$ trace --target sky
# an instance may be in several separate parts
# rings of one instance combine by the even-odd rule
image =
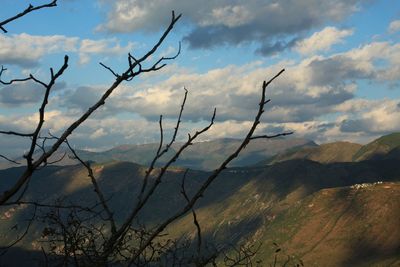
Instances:
[[[182,43],[181,54],[160,71],[144,74],[129,82],[124,82],[95,114],[73,133],[69,140],[77,148],[99,151],[123,144],[137,144],[159,142],[158,118],[163,114],[165,134],[170,134],[174,127],[186,87],[189,91],[178,139],[185,140],[187,135],[208,124],[215,106],[217,110],[216,124],[198,140],[208,140],[227,137],[239,138],[244,136],[250,126],[257,111],[262,82],[269,79],[282,69],[286,70],[267,90],[268,104],[257,132],[264,134],[272,134],[284,131],[295,131],[289,138],[306,138],[321,143],[344,141],[366,143],[382,135],[400,130],[400,0],[209,0],[205,1],[181,0],[59,0],[57,7],[39,10],[7,25],[8,33],[0,33],[0,64],[7,68],[2,80],[27,77],[30,73],[45,81],[49,80],[49,67],[57,69],[62,65],[64,54],[70,57],[69,67],[51,92],[42,135],[51,134],[58,135],[92,105],[113,82],[115,77],[98,63],[102,62],[119,73],[127,67],[127,53],[140,57],[151,48],[168,25],[172,10],[183,16],[158,51],[147,61],[147,66],[161,57],[174,55]],[[38,110],[45,90],[31,81],[0,87],[0,130],[32,132],[38,120]],[[0,154],[14,156],[24,151],[28,142],[19,137],[0,136]],[[29,1],[1,0],[0,21],[25,9],[29,3],[36,5],[50,1]]]

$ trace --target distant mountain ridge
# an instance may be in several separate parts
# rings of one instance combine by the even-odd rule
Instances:
[[[360,161],[368,159],[375,159],[384,157],[388,154],[394,149],[400,148],[400,133],[393,133],[388,135],[383,136],[369,143],[361,148],[353,157],[353,161]]]
[[[290,136],[283,138],[254,140],[244,149],[239,157],[231,163],[230,167],[260,166],[273,164],[289,160],[298,159],[307,159],[321,163],[348,162],[355,162],[372,159],[400,159],[400,133],[395,133],[383,136],[365,145],[358,144],[344,141],[329,143],[319,145],[310,140]],[[202,170],[214,170],[240,143],[241,139],[226,138],[195,143],[184,151],[181,156],[173,165],[179,167]],[[92,152],[78,149],[76,150],[82,159],[100,163],[104,163],[112,161],[126,161],[148,166],[153,158],[158,147],[157,143],[150,144],[128,145],[121,145],[106,151],[98,152]],[[57,161],[62,158],[63,159],[55,164],[60,166],[77,164],[79,162],[67,156],[71,153],[65,148],[61,148],[51,157],[49,161]],[[173,156],[183,143],[177,142],[170,149],[158,162],[160,166]],[[17,166],[3,160],[0,164],[0,170]],[[16,161],[24,162],[23,158]]]
[[[392,159],[400,159],[400,133],[393,133],[391,134],[380,137],[365,145],[342,141],[312,146],[307,146],[295,147],[273,156],[256,164],[258,166],[276,164],[274,163],[297,159],[307,159],[321,163],[348,162],[357,162],[367,160]]]
[[[298,256],[304,260],[306,266],[352,266],[350,263],[358,263],[354,266],[388,266],[383,263],[400,261],[399,255],[400,239],[396,239],[400,230],[396,222],[400,208],[400,171],[397,160],[389,159],[354,162],[321,163],[305,159],[295,159],[277,163],[268,166],[232,168],[226,169],[205,194],[196,207],[205,240],[235,244],[248,237],[263,243],[258,256],[267,264],[273,261],[272,242],[277,242],[287,253]],[[28,200],[39,199],[44,202],[50,202],[55,199],[61,197],[90,205],[90,201],[94,196],[86,170],[80,165],[74,166],[51,166],[40,171],[33,177],[24,199]],[[111,162],[106,164],[94,164],[93,168],[99,183],[106,196],[112,196],[111,205],[119,222],[126,216],[132,202],[138,192],[146,167],[128,162]],[[184,169],[177,168],[167,172],[162,185],[141,216],[141,221],[152,224],[167,216],[182,203],[180,185]],[[0,241],[12,240],[16,234],[10,230],[17,222],[23,228],[24,218],[18,209],[6,207],[0,210],[2,225],[0,232]],[[183,233],[189,234],[195,231],[190,213],[167,229],[169,235],[174,236]],[[209,173],[202,171],[189,171],[187,183],[188,194],[192,194]],[[38,243],[37,239],[41,232],[40,224],[33,226],[26,240],[20,243],[20,247],[31,251]],[[11,168],[0,172],[0,190],[2,190],[17,177],[22,168]],[[370,258],[364,257],[361,245],[374,250],[368,252]],[[332,241],[337,249],[334,254],[326,254],[328,248],[333,249]],[[381,248],[376,248],[375,237],[380,240]]]
[[[298,148],[291,149],[259,163],[259,165],[268,164],[273,164],[279,162],[296,159],[307,159],[318,162],[323,163],[346,162],[351,162],[354,156],[362,147],[362,145],[348,142],[335,142],[333,143],[322,144],[318,146],[306,146]]]
[[[213,170],[229,155],[240,145],[241,139],[225,138],[210,141],[198,142],[188,147],[181,155],[174,165],[192,169],[207,170]],[[240,167],[252,165],[262,160],[273,156],[286,150],[306,146],[317,146],[314,142],[306,139],[289,137],[291,138],[260,139],[254,140],[249,144],[245,148],[237,159],[229,165]],[[93,152],[82,150],[77,150],[77,154],[83,159],[100,163],[104,163],[112,161],[126,161],[148,166],[154,157],[159,145],[158,143],[150,143],[152,144],[126,145],[118,146],[106,151],[100,152]],[[64,154],[72,154],[64,148],[58,151],[50,158],[49,162],[56,161],[64,156],[63,160],[55,164],[57,165],[71,165],[79,163]],[[175,153],[183,143],[177,141],[170,149],[158,162],[159,166],[168,161]],[[0,164],[0,169],[3,169],[16,166],[8,163],[1,166]],[[16,160],[24,162],[21,158]]]
[[[267,267],[274,259],[274,242],[278,243],[284,253],[302,259],[306,266],[399,266],[400,262],[400,181],[400,134],[391,134],[377,139],[364,146],[347,142],[338,142],[319,145],[304,139],[276,139],[271,142],[254,142],[247,147],[242,158],[222,173],[206,192],[196,207],[197,215],[206,241],[228,244],[237,244],[245,240],[256,240],[262,243],[258,256]],[[120,160],[128,158],[146,162],[153,157],[156,144],[120,146],[102,153],[78,151],[85,159],[94,161],[93,170],[106,197],[113,196],[109,202],[119,223],[126,216],[137,194],[146,171],[147,167],[136,163]],[[155,224],[183,204],[180,189],[182,176],[188,166],[200,167],[204,164],[218,164],[237,144],[238,140],[222,139],[192,145],[176,167],[168,170],[160,188],[141,215],[141,221],[150,224]],[[95,196],[85,169],[80,165],[68,166],[49,166],[35,173],[24,197],[27,201],[37,199],[49,203],[60,197],[89,205]],[[2,225],[0,232],[0,246],[16,237],[13,228],[17,223],[22,229],[26,218],[26,207],[6,207],[0,208],[0,218]],[[43,225],[34,225],[26,238],[19,245],[19,253],[41,257],[39,253],[29,253],[37,250]],[[175,236],[182,234],[196,235],[191,214],[186,215],[168,228],[168,235]],[[187,194],[192,194],[210,172],[190,169],[187,175]],[[0,191],[6,190],[24,169],[17,167],[0,170]],[[177,148],[172,146],[171,154]],[[62,149],[56,156],[62,156]],[[252,164],[259,159],[259,165]],[[280,260],[287,260],[285,255]]]

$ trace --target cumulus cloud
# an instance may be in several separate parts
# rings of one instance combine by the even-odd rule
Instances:
[[[198,129],[209,120],[214,107],[217,107],[217,122],[208,134],[204,135],[204,140],[221,137],[241,137],[250,124],[256,111],[260,95],[262,81],[271,77],[279,71],[281,67],[286,67],[286,72],[267,89],[267,97],[273,99],[267,106],[260,129],[263,133],[286,130],[294,130],[297,136],[301,136],[322,142],[341,140],[357,141],[370,139],[375,136],[400,129],[399,100],[374,101],[354,98],[361,80],[380,84],[387,81],[400,82],[400,71],[396,71],[400,62],[400,44],[387,42],[374,42],[348,51],[327,56],[309,56],[298,61],[283,61],[267,67],[261,60],[239,66],[232,65],[200,73],[173,65],[163,70],[168,78],[155,80],[153,76],[146,76],[137,84],[124,84],[115,91],[105,105],[70,138],[79,148],[108,148],[119,144],[156,142],[159,137],[157,120],[160,114],[164,115],[165,128],[173,129],[183,96],[183,86],[190,90],[183,116],[183,127],[178,137],[179,141],[185,138],[190,129]],[[53,133],[59,132],[92,104],[107,87],[102,85],[61,89],[52,97],[44,131],[51,129]],[[27,88],[27,84],[21,83],[22,89],[5,87],[0,92],[0,102],[12,104],[32,103],[37,101],[34,88]],[[29,131],[37,120],[37,113],[31,116],[11,117],[0,117],[0,128]],[[100,51],[88,43],[84,51],[88,53]],[[173,48],[167,48],[164,53],[172,53]],[[25,88],[29,93],[24,96]]]
[[[106,55],[118,55],[126,53],[132,49],[134,44],[129,42],[126,46],[122,46],[116,38],[94,40],[88,39],[81,39],[77,37],[69,37],[61,35],[45,36],[36,36],[23,33],[9,36],[3,35],[0,36],[0,61],[4,64],[14,64],[26,68],[36,66],[45,55],[63,52],[74,52],[79,54],[81,64],[87,63],[90,59],[90,56],[95,54]]]
[[[89,137],[91,139],[96,139],[107,135],[107,133],[105,129],[103,128],[99,128],[93,132]]]
[[[153,31],[159,30],[166,26],[170,18],[170,11],[174,10],[179,13],[183,13],[185,18],[193,24],[192,31],[185,37],[191,48],[208,48],[218,45],[230,44],[234,45],[245,42],[258,42],[261,46],[258,52],[270,53],[271,49],[283,49],[288,46],[281,42],[291,35],[293,40],[305,31],[332,21],[338,21],[358,10],[360,5],[370,1],[366,0],[336,0],[332,1],[302,0],[294,1],[288,0],[276,1],[254,0],[239,0],[235,1],[223,0],[216,0],[208,1],[206,6],[202,1],[191,1],[169,0],[164,1],[150,0],[119,0],[115,1],[103,0],[101,2],[110,4],[111,8],[106,22],[98,26],[97,30],[104,30],[114,32]]]
[[[344,105],[352,100],[358,88],[358,81],[362,80],[379,83],[387,81],[390,77],[394,83],[400,81],[400,74],[391,71],[396,68],[400,50],[400,46],[396,44],[375,42],[346,52],[323,57],[319,56],[312,56],[297,63],[293,62],[280,62],[272,66],[267,67],[258,61],[240,66],[231,65],[201,73],[175,68],[171,76],[163,80],[148,81],[133,86],[125,85],[121,87],[114,93],[100,113],[105,117],[116,113],[127,112],[138,114],[149,120],[157,120],[161,113],[168,118],[176,117],[184,93],[183,88],[187,88],[189,92],[184,118],[196,122],[208,120],[213,108],[217,107],[217,121],[223,121],[227,120],[240,122],[248,121],[256,111],[260,95],[261,82],[276,74],[282,66],[286,66],[287,71],[270,86],[267,91],[267,97],[273,99],[268,105],[264,118],[267,123],[281,123],[311,121],[325,115],[337,112],[349,112],[349,108]],[[100,95],[105,86],[83,87],[68,91],[62,98],[64,107],[84,110],[92,104],[90,100]]]
[[[346,29],[344,30],[340,30],[334,27],[327,27],[322,30],[313,34],[308,38],[297,42],[294,48],[297,51],[302,54],[312,54],[319,51],[326,51],[330,49],[334,44],[343,43],[343,38],[344,38],[353,34],[353,30]]]
[[[388,30],[390,33],[394,33],[400,31],[400,20],[396,20],[392,21],[389,25]]]
[[[298,42],[299,38],[293,38],[292,40],[288,41],[283,40],[272,42],[265,42],[257,49],[256,50],[257,53],[265,56],[270,55],[274,55],[284,50],[288,49],[292,47]]]
[[[86,64],[90,59],[90,55],[98,54],[103,55],[118,55],[125,54],[132,50],[134,46],[134,43],[130,42],[125,46],[121,46],[117,38],[111,38],[109,39],[92,40],[90,39],[82,39],[80,43],[79,51],[80,61],[79,59],[80,64]]]
[[[13,64],[25,67],[31,67],[37,65],[40,59],[44,56],[42,55],[63,51],[71,52],[76,50],[79,38],[74,37],[70,38],[62,35],[46,36],[35,36],[24,33],[10,36],[2,35],[0,37],[0,61],[4,64]]]
[[[0,103],[1,103],[7,106],[14,107],[18,107],[22,105],[29,104],[33,104],[38,102],[43,99],[44,91],[45,93],[45,88],[38,84],[31,81],[24,82],[16,83],[0,88]],[[53,91],[65,88],[66,84],[63,82],[54,84]]]
[[[344,119],[341,123],[340,128],[343,132],[365,132],[378,134],[382,134],[390,132],[398,131],[400,123],[400,109],[399,100],[393,100],[386,99],[382,100],[368,101],[370,102],[368,106],[364,106],[363,110],[359,113],[357,117],[353,118]]]

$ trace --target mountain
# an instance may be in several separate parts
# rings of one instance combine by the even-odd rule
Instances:
[[[212,170],[218,167],[220,163],[240,145],[241,140],[237,139],[225,138],[211,141],[199,142],[195,143],[186,149],[178,160],[173,165],[187,168],[203,170]],[[315,143],[309,140],[298,138],[277,138],[273,139],[258,139],[253,141],[244,149],[239,157],[231,163],[231,166],[244,166],[251,165],[289,149],[315,145]],[[78,155],[84,160],[88,160],[100,163],[104,163],[112,161],[126,161],[148,166],[153,159],[159,145],[156,142],[151,144],[131,145],[122,145],[103,152],[93,152],[82,150],[76,150]],[[77,164],[78,162],[70,158],[71,153],[65,148],[61,148],[50,158],[49,162],[56,161],[55,165],[63,166]],[[170,159],[180,147],[184,143],[176,142],[170,149],[158,162],[159,167]],[[17,166],[8,162],[0,162],[0,169],[4,169]],[[17,161],[24,163],[24,159],[20,158]]]
[[[367,160],[390,159],[396,159],[400,160],[400,133],[393,133],[380,137],[365,145],[347,142],[337,142],[318,145],[313,144],[290,148],[269,158],[263,160],[257,163],[256,166],[270,165],[279,162],[296,159],[307,159],[322,163],[347,162],[357,162]]]
[[[215,242],[219,244],[237,244],[246,240],[254,240],[262,244],[258,256],[267,266],[273,261],[275,247],[272,242],[278,243],[285,254],[301,258],[307,266],[370,266],[388,266],[400,262],[399,252],[400,242],[398,219],[400,208],[400,171],[397,160],[386,159],[357,162],[342,162],[322,164],[314,161],[301,159],[278,162],[270,166],[231,168],[224,171],[206,192],[196,207],[199,221],[202,227],[205,242]],[[85,170],[80,165],[74,166],[50,166],[37,172],[32,179],[25,196],[25,200],[39,199],[44,202],[49,203],[60,198],[69,201],[91,205],[95,196]],[[93,168],[99,184],[106,197],[111,197],[110,204],[118,221],[121,222],[134,203],[146,168],[140,165],[128,162],[111,162],[103,164],[94,164]],[[183,199],[179,189],[185,169],[175,168],[168,171],[159,189],[147,208],[141,214],[141,222],[152,226],[182,206]],[[1,245],[14,239],[16,235],[14,226],[18,224],[18,229],[24,229],[25,219],[30,215],[28,206],[1,207],[1,217],[0,240]],[[166,229],[170,236],[178,236],[183,233],[195,236],[195,227],[190,213]],[[19,245],[20,249],[37,251],[40,247],[39,238],[44,226],[39,221],[30,227],[29,235]],[[210,173],[190,170],[187,176],[187,185],[188,194],[192,194]],[[21,167],[0,171],[0,190],[4,190],[21,171]],[[283,254],[280,259],[287,259]]]
[[[392,150],[399,147],[400,145],[400,133],[391,133],[393,134],[386,135],[379,138],[371,142],[364,146],[353,156],[353,160],[356,161],[360,161],[370,159],[376,159],[384,157],[387,154]]]
[[[218,165],[240,145],[241,140],[237,139],[225,138],[211,141],[199,142],[195,143],[183,152],[181,156],[175,164],[177,166],[202,170],[212,170],[218,167]],[[239,158],[232,162],[230,166],[244,166],[253,164],[261,160],[291,148],[314,144],[313,142],[305,139],[291,138],[277,138],[275,139],[259,139],[252,142],[243,150]],[[94,160],[98,162],[108,161],[111,159],[135,162],[144,165],[149,165],[159,144],[150,144],[148,145],[126,145],[114,148],[101,154],[102,159],[94,156]],[[167,161],[179,148],[183,144],[178,142],[173,145],[169,153],[160,160],[160,164]]]
[[[51,157],[47,161],[53,165],[62,166],[76,165],[80,162],[76,160],[72,158],[71,159],[72,154],[68,148],[66,147],[61,146],[57,151],[53,153]],[[26,159],[22,157],[12,159],[20,164],[16,164],[5,160],[0,161],[0,170],[26,165]],[[91,153],[84,150],[82,150],[76,149],[76,151],[80,156],[80,154],[84,154]],[[40,155],[37,153],[38,154],[34,154],[33,158],[36,158]]]
[[[258,163],[260,165],[272,164],[289,160],[298,159],[307,159],[318,162],[322,163],[345,162],[351,162],[354,156],[360,149],[362,145],[354,143],[346,142],[334,142],[320,145],[308,146],[303,146],[298,148],[290,149],[271,158]]]
[[[284,248],[286,253],[301,259],[308,266],[400,266],[400,229],[399,225],[400,213],[400,183],[375,183],[354,185],[349,187],[332,188],[320,190],[296,203],[282,213],[278,213],[271,221],[260,238],[264,240],[266,245],[272,238]],[[271,261],[268,251],[272,252],[273,245],[265,249],[264,261]],[[283,258],[281,262],[287,259]]]

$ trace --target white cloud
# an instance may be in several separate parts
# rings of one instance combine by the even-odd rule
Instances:
[[[259,61],[239,66],[232,65],[199,73],[173,66],[173,72],[168,71],[168,66],[164,71],[172,74],[165,79],[146,79],[144,83],[131,85],[127,84],[119,88],[112,96],[101,113],[105,117],[122,112],[132,112],[140,115],[150,120],[157,120],[159,115],[163,114],[166,118],[174,118],[177,114],[182,100],[185,86],[189,91],[187,102],[184,112],[184,119],[196,122],[208,119],[214,107],[217,107],[217,121],[247,121],[254,116],[257,108],[261,90],[262,81],[275,75],[283,67],[287,67],[282,76],[275,80],[267,90],[267,97],[273,99],[267,108],[264,118],[266,122],[274,123],[311,121],[332,113],[339,112],[350,112],[350,108],[345,106],[354,96],[358,89],[358,81],[362,80],[379,83],[385,82],[390,78],[394,82],[400,81],[400,72],[395,73],[397,58],[400,51],[400,45],[376,42],[345,52],[325,57],[319,56],[312,56],[297,63],[285,61],[266,67]],[[96,95],[101,87],[81,88],[60,98],[64,100],[63,107],[85,109],[89,106],[86,100]]]
[[[201,21],[198,23],[202,26],[208,26],[217,24],[218,25],[224,25],[231,28],[240,26],[249,23],[253,18],[251,13],[246,6],[240,5],[233,6],[227,5],[228,6],[218,7],[212,9],[211,14],[207,16]]]
[[[86,64],[90,59],[90,55],[98,54],[105,55],[117,55],[126,54],[133,49],[135,43],[129,42],[126,46],[122,46],[116,38],[111,38],[109,39],[102,39],[98,40],[84,39],[81,40],[79,48],[80,62],[82,64]]]
[[[48,36],[35,36],[24,33],[16,35],[8,36],[4,35],[0,35],[0,61],[4,64],[14,64],[22,66],[30,66],[37,65],[38,61],[46,54],[54,53],[62,51],[70,52],[75,51],[79,40],[79,38],[73,37],[68,37],[60,35]]]
[[[102,137],[107,135],[107,132],[103,129],[105,128],[100,128],[98,129],[89,136],[90,139],[94,139]]]
[[[260,130],[268,132],[272,129],[295,130],[298,137],[302,136],[322,142],[342,139],[351,141],[366,140],[370,137],[392,131],[400,130],[400,111],[398,107],[399,100],[374,101],[353,98],[359,87],[358,80],[380,84],[389,80],[396,82],[400,80],[400,72],[393,72],[400,61],[400,44],[387,42],[374,42],[345,52],[326,56],[311,56],[303,59],[299,62],[283,61],[271,66],[265,66],[261,60],[240,66],[232,65],[199,73],[174,65],[166,67],[162,72],[166,79],[155,79],[151,74],[137,84],[124,84],[108,100],[106,105],[73,134],[72,139],[79,147],[101,148],[126,143],[141,143],[156,142],[159,137],[157,120],[160,114],[164,115],[165,128],[173,129],[183,96],[183,86],[189,89],[189,95],[183,117],[183,127],[179,135],[179,140],[185,139],[190,129],[198,129],[208,121],[214,107],[217,107],[217,121],[213,128],[202,138],[207,139],[227,136],[240,137],[249,127],[258,105],[262,81],[271,77],[279,71],[281,67],[286,67],[286,72],[267,89],[267,97],[273,100],[267,105]],[[53,97],[49,109],[45,130],[51,128],[52,132],[59,132],[79,114],[89,106],[105,87],[100,85],[59,91]],[[37,120],[37,114],[30,116],[0,118],[1,129],[22,129],[27,132]],[[90,55],[94,53],[101,53],[118,41],[113,40],[109,42],[87,42],[81,50]],[[173,48],[167,48],[164,53],[172,53]]]
[[[205,4],[201,1],[192,1],[170,0],[161,1],[157,0],[102,0],[101,2],[108,4],[107,8],[109,11],[106,22],[98,26],[97,30],[114,32],[151,31],[159,31],[169,24],[172,9],[184,15],[183,19],[187,21],[193,26],[191,32],[184,38],[192,48],[209,48],[219,45],[231,44],[235,45],[245,42],[256,42],[261,45],[257,51],[263,54],[272,53],[290,47],[291,43],[281,43],[286,37],[300,38],[302,32],[321,26],[328,22],[338,21],[359,10],[360,5],[369,1],[367,0],[299,0],[295,1],[289,0],[272,1],[258,0],[210,0]]]
[[[319,51],[326,51],[330,49],[334,45],[340,43],[344,43],[343,38],[352,35],[354,31],[348,29],[344,30],[340,30],[334,27],[327,27],[319,32],[315,32],[312,36],[306,39],[297,42],[294,48],[297,51],[302,54],[312,54]]]
[[[2,64],[13,64],[25,67],[31,67],[37,65],[42,58],[46,55],[64,52],[68,53],[72,52],[80,54],[80,63],[87,63],[90,59],[90,55],[118,55],[127,53],[133,48],[134,44],[130,42],[125,46],[122,46],[116,38],[94,40],[88,39],[81,39],[77,37],[69,37],[61,35],[45,36],[37,36],[24,33],[9,36],[3,35],[0,36],[0,60]]]
[[[400,31],[400,20],[395,20],[391,22],[388,28],[388,30],[390,33],[394,33]]]
[[[364,103],[360,106],[357,105],[361,103],[353,103],[356,107],[352,109],[352,111],[356,110],[358,111],[351,116],[345,117],[340,123],[340,131],[347,133],[366,133],[379,135],[385,133],[399,131],[400,129],[400,99],[384,99],[382,100],[363,100]]]

